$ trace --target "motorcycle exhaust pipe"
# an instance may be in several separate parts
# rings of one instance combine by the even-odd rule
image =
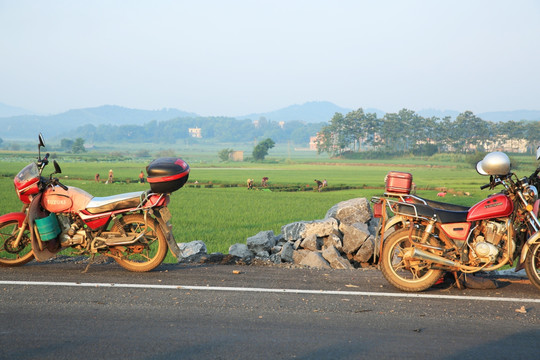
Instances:
[[[458,263],[453,261],[437,255],[417,248],[412,248],[412,250],[409,250],[405,253],[404,260],[415,259],[419,259],[429,261],[451,267],[461,268],[461,265]]]

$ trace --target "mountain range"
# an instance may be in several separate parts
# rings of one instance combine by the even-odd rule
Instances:
[[[0,138],[17,140],[32,139],[40,131],[49,138],[57,137],[66,132],[87,124],[100,125],[112,124],[117,125],[142,125],[152,121],[164,121],[176,118],[197,118],[202,116],[195,113],[174,109],[147,110],[133,109],[112,105],[106,105],[92,108],[76,109],[53,115],[37,115],[23,109],[0,103]],[[234,118],[256,120],[262,117],[274,121],[301,121],[309,123],[329,122],[336,112],[346,114],[354,109],[341,107],[326,101],[315,101],[297,105],[293,105],[274,111],[237,116]],[[540,121],[540,111],[530,110],[518,110],[514,111],[490,112],[475,114],[481,118],[488,121],[498,121],[523,120]],[[433,116],[441,118],[447,116],[454,118],[461,112],[450,110],[425,109],[416,112],[425,118]],[[378,117],[384,116],[385,112],[380,109],[364,108],[365,113],[376,113]],[[31,131],[21,131],[21,129],[28,129]]]

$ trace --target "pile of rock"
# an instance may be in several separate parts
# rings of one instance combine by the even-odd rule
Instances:
[[[245,258],[253,258],[268,259],[275,263],[287,262],[311,267],[345,269],[361,266],[368,263],[372,258],[375,247],[374,234],[376,229],[371,223],[372,215],[368,200],[364,198],[357,198],[339,203],[329,209],[324,219],[320,220],[297,222],[285,225],[281,229],[281,233],[276,236],[272,231],[263,231],[247,239],[247,244],[235,244],[230,247],[229,254]]]
[[[247,239],[246,244],[234,244],[229,249],[229,255],[240,259],[246,262],[256,259],[271,261],[275,263],[292,263],[305,266],[319,268],[351,269],[369,264],[372,259],[375,248],[375,225],[372,220],[372,215],[368,200],[364,198],[357,198],[338,203],[329,209],[324,219],[320,220],[296,222],[282,226],[280,234],[275,235],[273,231],[263,231]],[[180,244],[182,258],[191,257],[197,254],[206,253],[206,247],[202,241],[197,241],[187,244]]]

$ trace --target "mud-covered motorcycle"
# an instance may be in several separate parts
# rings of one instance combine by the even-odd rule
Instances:
[[[84,190],[62,184],[54,175],[62,173],[59,164],[53,159],[54,171],[48,176],[41,176],[49,161],[49,153],[41,158],[41,148],[45,146],[43,137],[39,134],[38,159],[25,167],[14,178],[15,191],[23,205],[21,212],[13,212],[0,216],[0,266],[17,266],[25,264],[34,259],[45,261],[63,249],[72,248],[79,254],[88,255],[93,259],[96,254],[101,254],[112,258],[125,269],[136,272],[150,271],[162,263],[169,249],[177,258],[180,251],[172,233],[171,216],[168,207],[171,193],[181,188],[188,180],[190,168],[186,162],[177,158],[162,158],[152,161],[146,168],[150,190],[120,194],[107,197],[94,197]]]
[[[393,286],[404,291],[422,291],[430,287],[439,280],[445,271],[467,273],[496,270],[519,259],[515,271],[524,268],[531,283],[540,289],[540,223],[538,219],[538,209],[539,205],[538,192],[540,166],[528,177],[519,178],[511,170],[510,158],[502,152],[493,152],[488,154],[477,165],[476,169],[482,175],[490,176],[490,182],[480,189],[502,187],[502,191],[488,197],[470,208],[430,201],[411,195],[407,188],[410,184],[410,180],[396,177],[393,183],[396,187],[384,197],[374,199],[374,213],[384,219],[380,231],[382,245],[380,251],[380,267],[384,276]],[[390,218],[386,217],[386,207],[391,209],[394,215]],[[540,147],[537,151],[537,159],[540,159]]]

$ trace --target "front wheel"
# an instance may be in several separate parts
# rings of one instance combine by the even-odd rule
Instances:
[[[30,233],[25,221],[23,228],[19,227],[19,220],[9,220],[4,222],[0,223],[0,266],[20,266],[25,264],[34,259],[34,255],[31,246]],[[22,232],[20,239],[17,245],[15,245],[18,235]]]
[[[116,232],[124,231],[128,235],[137,235],[144,234],[139,241],[133,244],[116,246],[110,248],[113,257],[118,264],[129,271],[138,272],[144,272],[152,270],[162,263],[166,255],[168,248],[166,239],[161,229],[156,221],[148,216],[146,220],[142,214],[132,214],[124,216],[120,219],[112,226],[111,231]]]
[[[525,268],[528,278],[534,286],[540,289],[540,244],[534,244],[529,250],[525,262]]]
[[[417,229],[413,230],[410,240],[409,235],[410,231],[407,227],[391,233],[384,243],[381,261],[381,270],[384,276],[392,285],[401,290],[411,292],[417,292],[425,290],[432,286],[442,275],[442,270],[430,269],[431,264],[425,260],[409,259],[411,260],[404,259],[405,249],[414,247],[414,242],[421,242],[422,236],[422,232]],[[436,245],[436,239],[430,236],[428,241],[432,245]]]

